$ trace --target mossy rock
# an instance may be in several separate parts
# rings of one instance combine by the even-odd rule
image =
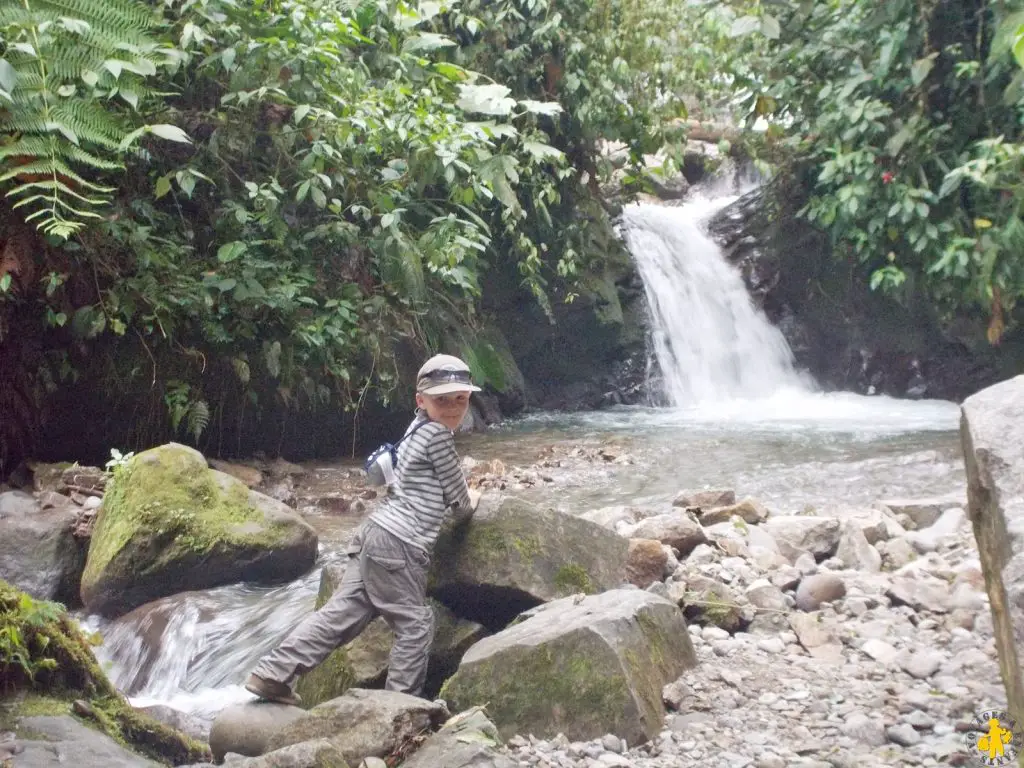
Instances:
[[[177,765],[210,759],[208,747],[132,708],[106,677],[98,663],[87,639],[61,605],[35,600],[0,579],[0,634],[16,635],[20,640],[16,648],[0,648],[0,693],[6,704],[0,708],[0,731],[13,731],[17,738],[28,740],[46,738],[45,733],[34,733],[30,718],[55,718],[76,716],[117,743],[161,763]]]
[[[251,490],[236,478],[208,468],[205,458],[196,450],[173,443],[142,452],[117,471],[105,494],[103,506],[94,528],[81,588],[82,601],[89,610],[112,619],[152,600],[176,593],[243,581],[273,583],[289,581],[307,572],[316,560],[318,539],[315,530],[284,504]]]
[[[313,706],[340,696],[350,688],[372,689],[383,688],[386,681],[390,652],[394,642],[394,634],[383,619],[379,617],[371,622],[359,637],[334,651],[324,662],[299,678],[295,688],[306,706]],[[488,633],[480,624],[459,618],[448,609],[436,601],[429,600],[435,619],[435,636],[431,649],[425,691],[426,696],[431,697],[436,694],[444,680],[454,673],[465,651]],[[316,606],[317,610],[329,599],[340,582],[345,569],[344,565],[324,566]]]
[[[613,732],[634,746],[657,736],[663,724],[662,688],[697,663],[683,615],[674,603],[645,591],[621,589],[583,598],[565,598],[534,609],[524,620],[474,645],[465,655],[457,673],[447,681],[440,694],[454,712],[483,705],[504,738],[526,734],[549,739],[562,732],[572,741],[587,741]]]
[[[492,631],[502,629],[520,612],[547,601],[578,593],[590,594],[618,587],[624,583],[629,541],[598,524],[552,509],[539,507],[516,498],[486,495],[470,522],[444,528],[435,547],[429,587],[432,595],[459,615],[479,622]]]

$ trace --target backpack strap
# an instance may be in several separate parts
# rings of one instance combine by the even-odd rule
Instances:
[[[429,419],[423,419],[391,446],[391,452],[397,465],[397,450],[399,445],[406,439],[410,437],[418,431],[422,427],[431,422]]]

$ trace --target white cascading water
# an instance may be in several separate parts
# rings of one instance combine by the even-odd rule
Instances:
[[[752,302],[739,271],[725,260],[721,250],[703,229],[705,219],[737,198],[719,197],[711,200],[697,199],[678,207],[639,205],[628,207],[623,214],[623,234],[642,277],[650,311],[654,353],[663,378],[664,393],[671,405],[683,408],[737,400],[767,398],[785,390],[810,392],[813,384],[795,369],[793,355],[784,337]]]

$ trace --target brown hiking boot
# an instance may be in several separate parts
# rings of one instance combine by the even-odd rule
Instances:
[[[296,706],[300,705],[302,699],[291,690],[289,686],[283,683],[262,678],[251,673],[244,686],[245,690],[256,695],[260,699]]]

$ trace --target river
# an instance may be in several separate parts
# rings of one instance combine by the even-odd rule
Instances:
[[[548,472],[551,481],[519,492],[523,497],[573,514],[620,503],[666,507],[683,488],[726,487],[759,499],[774,513],[817,512],[836,515],[887,498],[933,496],[964,492],[965,480],[958,432],[959,409],[955,403],[820,392],[802,372],[795,370],[785,341],[748,300],[740,278],[702,231],[701,221],[731,199],[718,197],[675,208],[636,206],[625,211],[623,231],[644,280],[651,309],[652,355],[664,383],[667,407],[619,407],[597,412],[529,414],[484,433],[458,436],[460,454],[482,460],[499,458],[507,465],[530,466],[554,447],[562,452],[573,446],[611,446],[619,461],[584,462]],[[310,522],[321,532],[321,556],[316,568],[293,583],[270,588],[241,584],[167,598],[111,623],[94,616],[80,616],[84,624],[105,637],[97,652],[115,683],[138,705],[161,703],[193,714],[207,722],[226,704],[251,698],[240,686],[257,659],[313,608],[322,564],[336,559],[356,520],[312,515]],[[310,463],[308,481],[324,488],[355,466],[351,461]]]

